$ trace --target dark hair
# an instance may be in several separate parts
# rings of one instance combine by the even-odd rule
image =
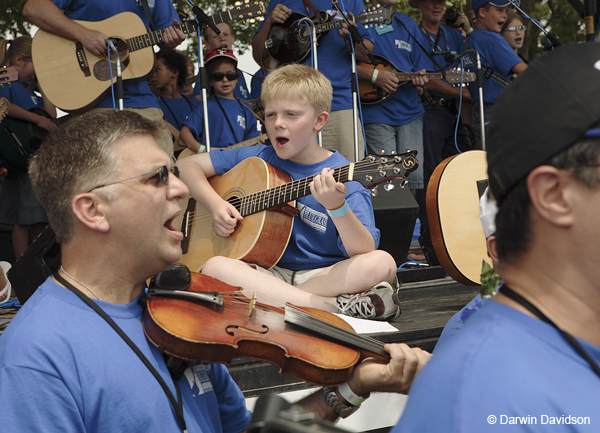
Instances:
[[[170,70],[174,72],[178,72],[177,82],[177,86],[180,91],[183,87],[187,77],[187,65],[186,58],[182,54],[172,50],[170,51],[159,51],[156,55],[156,59],[162,59],[166,67]]]
[[[531,239],[530,214],[529,213],[531,202],[527,187],[527,177],[525,177],[508,193],[499,208],[496,218],[496,241],[497,251],[500,261],[508,263],[513,263],[521,259],[522,255],[528,250]],[[600,187],[600,178],[598,174],[598,167],[586,166],[584,164],[597,161],[600,154],[600,138],[586,138],[579,141],[548,160],[544,165],[549,165],[561,169],[570,171],[570,176],[590,189]]]

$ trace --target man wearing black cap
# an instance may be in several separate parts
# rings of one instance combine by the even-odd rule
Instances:
[[[476,17],[476,26],[473,32],[466,38],[465,47],[476,50],[481,57],[481,62],[485,73],[481,84],[483,91],[484,115],[485,123],[489,122],[492,108],[501,92],[512,77],[523,72],[528,67],[523,61],[512,49],[500,34],[503,25],[507,19],[507,11],[510,4],[509,0],[473,0],[471,7]],[[480,125],[479,93],[475,83],[470,83],[469,88],[473,101],[473,109],[472,122],[476,138],[479,142],[481,136]],[[475,56],[467,56],[466,63],[475,63]]]
[[[504,285],[496,296],[470,317],[462,331],[438,351],[414,383],[404,414],[393,432],[465,432],[510,431],[598,432],[597,397],[600,393],[600,271],[598,261],[600,250],[600,225],[598,221],[600,192],[600,45],[591,43],[564,46],[531,62],[528,70],[500,95],[491,119],[488,158],[490,188],[499,205],[496,221],[496,242]]]

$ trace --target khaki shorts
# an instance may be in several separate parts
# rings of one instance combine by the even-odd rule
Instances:
[[[275,266],[270,269],[266,269],[254,264],[249,264],[254,268],[259,271],[270,274],[285,282],[294,286],[300,285],[306,282],[318,274],[325,269],[326,267],[307,270],[294,271],[276,266]]]

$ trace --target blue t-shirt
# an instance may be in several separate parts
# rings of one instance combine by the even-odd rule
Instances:
[[[392,429],[392,433],[426,432],[430,433],[497,432],[598,432],[598,397],[600,393],[600,381],[589,365],[553,326],[494,301],[487,301],[465,324],[461,332],[441,347],[419,374],[412,385],[407,405],[398,424]],[[596,362],[600,364],[600,348],[579,339],[584,349]],[[589,424],[576,424],[584,421],[587,416]]]
[[[352,109],[351,78],[351,58],[344,40],[339,33],[339,29],[333,29],[323,36],[319,43],[317,51],[318,69],[332,82],[333,92],[332,111]],[[283,4],[294,12],[306,15],[313,16],[314,12],[306,7],[302,0],[272,0],[268,6],[267,13],[270,13],[277,4]],[[347,15],[349,11],[356,17],[366,10],[361,0],[339,0],[339,6]],[[326,12],[336,20],[340,19],[330,0],[315,0],[311,2],[318,10]],[[367,31],[363,25],[358,24],[359,31],[362,36],[369,39]],[[312,52],[303,63],[312,66]],[[265,21],[262,21],[257,29],[257,33],[261,30]]]
[[[277,266],[291,270],[304,270],[330,266],[349,257],[344,247],[333,222],[326,210],[311,194],[298,200],[296,206],[301,212],[295,217],[291,237],[287,247]],[[258,157],[272,165],[285,171],[295,180],[301,179],[318,174],[326,167],[335,168],[349,164],[349,161],[336,151],[323,161],[316,164],[304,165],[280,159],[272,146],[259,145],[254,147],[215,151],[210,153],[211,158],[216,174],[222,174],[228,171],[248,157]],[[369,191],[363,188],[361,184],[355,181],[346,183],[348,190],[345,198],[351,210],[372,234],[377,247],[379,241],[379,231],[375,226],[373,210]]]
[[[422,69],[431,70],[430,62],[422,50],[409,35],[406,29],[415,37],[420,38],[419,42],[423,47],[426,42],[421,31],[413,19],[396,11],[392,24],[383,26],[375,26],[369,30],[370,34],[369,38],[374,44],[373,54],[381,55],[387,59],[398,69],[405,72],[412,72]],[[362,106],[364,124],[379,123],[395,126],[401,126],[409,123],[423,114],[424,110],[416,88],[409,82],[398,89],[392,97],[382,103]]]
[[[479,52],[481,59],[482,66],[486,66],[491,68],[509,80],[512,76],[511,70],[515,65],[524,62],[514,51],[500,34],[483,29],[476,29],[469,35],[468,40],[471,48]],[[496,102],[498,96],[504,88],[492,79],[484,76],[482,85],[484,102],[492,104]],[[469,83],[469,90],[473,101],[479,101],[479,95],[476,82]],[[476,72],[475,64],[469,56],[465,56],[465,63],[470,71]]]
[[[0,404],[4,411],[2,419],[2,431],[7,433],[40,431],[59,432],[173,432],[181,430],[169,400],[158,382],[134,352],[106,321],[72,292],[49,279],[36,290],[17,314],[0,339]],[[183,402],[184,417],[189,432],[204,433],[240,432],[246,429],[251,415],[246,409],[243,394],[231,378],[225,366],[217,364],[200,364],[190,366],[178,382]],[[138,298],[129,304],[121,305],[94,300],[122,329],[158,371],[175,397],[176,391],[162,355],[146,337],[142,325],[142,307]]]
[[[18,81],[4,86],[0,90],[0,97],[4,97],[7,99],[13,104],[17,105],[21,108],[28,110],[34,108],[43,108],[43,103],[42,98],[35,93],[31,93],[27,92],[27,85],[26,85]]]
[[[211,148],[227,147],[259,135],[257,128],[257,119],[253,112],[243,103],[238,100],[232,99],[219,98],[217,103],[217,96],[213,95],[207,99],[207,108],[209,120],[210,142]],[[194,109],[183,124],[188,127],[198,142],[204,144],[204,136],[203,109],[202,104],[198,104]],[[218,105],[219,101],[223,109]]]
[[[181,98],[175,98],[177,99],[160,97],[158,99],[159,105],[163,113],[165,120],[180,131],[185,121],[196,106],[200,105],[200,102],[195,98],[191,98],[184,96]]]
[[[264,78],[271,72],[265,69],[266,75],[263,75],[263,69],[259,69],[255,73],[251,80],[251,92],[250,90],[251,99],[255,99],[260,98],[261,94],[262,86]]]
[[[446,71],[451,68],[454,68],[460,66],[460,62],[444,67],[448,62],[444,57],[444,53],[450,53],[456,57],[464,48],[464,38],[460,32],[443,24],[440,24],[440,36],[429,32],[420,26],[421,31],[425,38],[427,44],[423,46],[429,49],[429,53],[438,64],[441,67]],[[430,59],[428,59],[430,64],[426,69],[430,71],[440,72],[438,69]]]
[[[241,70],[237,69],[239,75],[238,82],[235,88],[233,93],[234,97],[239,99],[246,100],[252,99],[248,90],[245,78]],[[201,95],[201,87],[200,82],[197,82],[194,87],[192,96],[196,96]],[[211,94],[210,93],[210,86],[208,86],[207,91],[207,95]]]
[[[149,21],[140,1],[106,0],[50,0],[64,12],[67,17],[74,20],[93,21],[101,21],[123,12],[135,12],[145,24],[146,29],[150,29]],[[139,108],[158,107],[155,96],[151,91],[147,81],[143,80],[139,82],[124,81],[123,85],[124,97],[124,107]],[[173,19],[180,19],[170,0],[149,0],[148,2],[155,28],[159,30],[173,25]],[[110,95],[100,102],[96,107],[113,108],[112,98]]]

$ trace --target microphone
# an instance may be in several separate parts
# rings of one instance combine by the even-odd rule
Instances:
[[[192,11],[197,18],[198,22],[206,25],[218,35],[221,33],[221,32],[213,21],[205,14],[203,10],[193,4],[191,0],[186,0],[188,4],[192,7]]]

